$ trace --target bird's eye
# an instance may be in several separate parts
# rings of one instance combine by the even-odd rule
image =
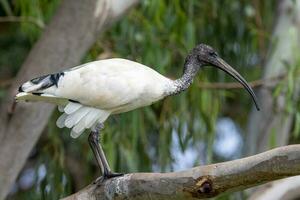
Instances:
[[[208,53],[210,54],[209,55],[214,57],[218,56],[216,52],[212,51]]]

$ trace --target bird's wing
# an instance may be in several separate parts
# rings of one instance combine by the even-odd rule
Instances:
[[[72,128],[71,137],[76,138],[82,134],[85,129],[93,128],[97,123],[102,123],[107,119],[111,112],[109,111],[98,109],[87,105],[83,105],[75,100],[68,98],[64,95],[57,96],[56,91],[60,88],[59,84],[65,75],[65,73],[70,73],[77,70],[73,68],[67,71],[51,74],[36,78],[26,82],[19,87],[19,93],[15,96],[16,101],[41,101],[51,103],[58,105],[59,110],[64,113],[57,119],[57,126],[61,128],[63,127]],[[85,65],[76,68],[79,69]],[[73,81],[76,83],[77,80],[74,79]],[[76,96],[75,94],[70,96]]]
[[[25,83],[19,88],[20,93],[16,97],[17,100],[24,100],[43,101],[58,104],[63,109],[64,113],[59,119],[57,123],[60,127],[64,126],[72,128],[72,136],[76,138],[85,128],[89,128],[95,124],[91,123],[102,122],[112,113],[117,113],[116,110],[124,112],[144,105],[148,105],[153,102],[163,97],[164,90],[161,86],[167,83],[169,79],[167,79],[152,69],[135,62],[123,59],[109,59],[89,63],[59,73],[46,75],[32,80]]]
[[[73,100],[81,103],[81,104],[105,110],[112,110],[122,106],[127,105],[143,98],[149,102],[157,100],[162,96],[164,87],[160,87],[167,79],[152,69],[135,62],[123,59],[111,59],[107,60],[103,60],[94,62],[87,64],[83,67],[75,68],[64,72],[64,75],[60,77],[57,83],[57,87],[54,83],[51,87],[42,90],[45,93]]]
[[[150,68],[141,64],[131,61],[123,59],[108,59],[93,62],[61,72],[40,77],[27,82],[20,87],[19,91],[41,96],[45,95],[52,95],[56,97],[68,99],[72,101],[79,102],[84,105],[101,109],[106,110],[114,109],[128,104],[138,100],[148,100],[152,102],[161,98],[164,92],[164,87],[161,87],[169,80]]]

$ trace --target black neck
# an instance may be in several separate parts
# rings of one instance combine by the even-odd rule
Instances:
[[[184,65],[184,69],[183,74],[180,78],[175,80],[174,83],[174,84],[176,88],[172,94],[177,94],[187,89],[191,84],[199,69],[199,63],[197,63],[197,59],[196,58],[192,56],[188,56]]]

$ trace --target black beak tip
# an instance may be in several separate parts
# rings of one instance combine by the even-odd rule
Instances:
[[[260,111],[261,109],[257,100],[255,96],[254,101],[254,103],[257,111]]]
[[[261,110],[259,106],[257,104],[256,107],[257,111],[260,111]]]

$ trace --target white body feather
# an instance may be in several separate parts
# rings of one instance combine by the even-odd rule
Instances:
[[[114,58],[116,59],[110,59],[91,62],[64,72],[64,76],[60,76],[56,84],[44,89],[41,89],[43,82],[35,84],[29,81],[23,84],[21,87],[23,91],[16,96],[16,100],[22,100],[43,101],[57,104],[64,113],[57,121],[57,126],[72,128],[71,137],[77,137],[86,129],[90,128],[99,122],[103,123],[110,115],[129,111],[140,107],[149,105],[163,98],[176,89],[173,83],[173,81],[161,75],[147,66],[128,60]],[[41,95],[31,94],[37,92]],[[70,99],[74,102],[69,102]]]

